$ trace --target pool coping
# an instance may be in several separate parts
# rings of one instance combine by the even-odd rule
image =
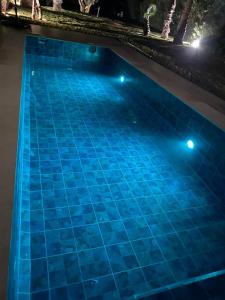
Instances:
[[[0,133],[1,137],[0,152],[1,161],[0,174],[2,188],[0,188],[1,209],[0,222],[0,236],[5,238],[1,238],[0,251],[1,270],[0,275],[0,299],[4,300],[7,296],[7,281],[11,227],[11,220],[13,204],[14,184],[14,177],[15,173],[17,144],[19,111],[24,44],[24,40],[27,33],[77,42],[93,44],[109,48],[138,69],[157,83],[173,94],[222,129],[225,130],[225,101],[213,95],[169,70],[151,60],[131,47],[124,45],[120,42],[112,38],[102,37],[50,28],[32,25],[30,30],[17,30],[0,26],[0,93],[1,97],[0,104]]]

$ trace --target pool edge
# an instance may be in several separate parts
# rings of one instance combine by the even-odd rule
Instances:
[[[18,134],[19,111],[21,88],[23,57],[24,40],[25,32],[18,32],[8,28],[0,28],[2,43],[0,50],[1,58],[0,67],[2,76],[0,81],[2,86],[0,88],[2,97],[0,105],[1,117],[1,124],[0,128],[1,140],[0,154],[1,156],[2,168],[0,168],[0,175],[3,187],[0,191],[1,205],[0,232],[1,236],[3,237],[0,248],[1,273],[0,274],[0,299],[7,299],[8,275],[10,255],[10,248],[12,221],[12,213],[14,197],[15,176],[16,164],[16,158]],[[13,38],[17,46],[15,52],[15,45],[13,42]],[[17,35],[15,38],[15,31]],[[7,50],[7,56],[5,54]]]

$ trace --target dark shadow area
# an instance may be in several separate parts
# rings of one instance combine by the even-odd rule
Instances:
[[[224,300],[225,298],[225,275],[221,275],[188,285],[166,291],[165,292],[154,295],[148,297],[140,298],[140,300]]]

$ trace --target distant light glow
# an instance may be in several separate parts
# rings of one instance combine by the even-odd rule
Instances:
[[[193,41],[191,45],[193,48],[199,48],[200,46],[200,39],[197,39]]]
[[[122,83],[125,81],[125,77],[123,76],[122,77],[121,75],[120,80]]]
[[[188,140],[187,143],[186,143],[188,148],[190,149],[194,149],[194,145],[195,146],[193,141],[192,140]]]

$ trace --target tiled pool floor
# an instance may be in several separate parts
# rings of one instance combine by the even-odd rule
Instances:
[[[30,184],[24,188],[24,196],[22,205],[20,243],[19,300],[28,299],[31,291],[33,300],[42,299],[60,300],[69,299],[131,299],[148,291],[185,279],[223,269],[225,265],[225,205],[210,192],[198,176],[190,169],[170,160],[156,141],[156,131],[141,124],[141,117],[135,108],[135,99],[127,100],[121,86],[116,88],[120,83],[101,74],[77,71],[61,67],[55,68],[43,58],[38,62],[30,55],[31,87],[31,95],[29,112],[30,128],[26,128],[30,138],[30,154],[26,161],[26,175],[24,181],[30,176]],[[133,107],[129,101],[133,101]]]

